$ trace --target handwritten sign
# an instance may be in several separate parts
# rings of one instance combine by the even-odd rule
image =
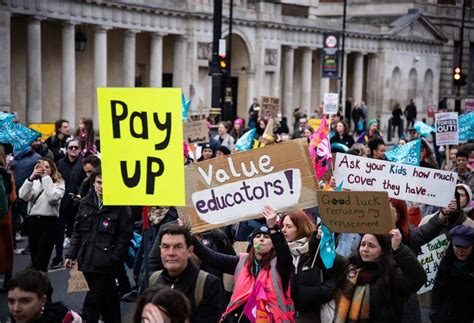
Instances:
[[[307,139],[298,139],[249,151],[186,166],[186,207],[178,210],[179,214],[188,218],[192,226],[194,232],[200,232],[250,219],[261,217],[261,211],[265,205],[270,205],[279,212],[312,207],[317,205],[314,168],[308,152]]]
[[[323,113],[331,115],[332,114],[337,114],[338,111],[339,97],[338,93],[325,93],[324,95],[323,108]]]
[[[343,189],[363,191],[387,191],[390,198],[396,198],[421,203],[443,207],[447,206],[454,195],[455,187],[457,179],[457,173],[408,165],[401,164],[338,153],[336,157],[334,176],[338,183],[343,182]]]
[[[209,142],[209,131],[207,125],[207,120],[197,120],[199,121],[185,122],[184,125],[184,140],[189,144],[195,144]]]
[[[277,118],[278,114],[280,111],[280,100],[278,97],[274,97],[262,96],[260,99],[260,118],[268,120],[268,119],[273,118],[273,119]]]
[[[181,89],[131,88],[98,88],[99,118],[101,141],[103,188],[104,205],[184,205],[184,170],[182,130]]]
[[[422,294],[427,292],[433,289],[434,284],[437,272],[439,268],[440,263],[445,254],[449,244],[449,241],[444,233],[428,243],[421,247],[421,254],[417,257],[419,261],[424,268],[427,275],[427,280],[423,287],[418,290],[417,294]]]
[[[89,288],[86,280],[82,272],[77,270],[77,268],[75,268],[70,270],[70,277],[68,281],[67,293],[85,292],[89,291]]]
[[[445,113],[439,113],[435,114],[436,143],[438,145],[458,145],[458,112],[447,112]]]
[[[389,203],[389,198],[387,192],[357,192],[341,191],[337,192],[331,191],[319,191],[317,195],[321,218],[324,224],[333,232],[357,233],[386,234],[395,227],[391,214]]]

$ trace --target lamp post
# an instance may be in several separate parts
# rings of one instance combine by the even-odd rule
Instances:
[[[81,52],[85,51],[86,47],[87,39],[83,30],[81,30],[81,27],[78,27],[78,29],[75,34],[75,50],[79,52]]]

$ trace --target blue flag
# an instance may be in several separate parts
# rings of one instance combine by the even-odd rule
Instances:
[[[474,139],[474,111],[473,111],[466,113],[459,116],[459,141],[462,142],[466,142],[469,140]]]
[[[414,125],[415,130],[423,137],[428,137],[432,134],[430,133],[435,133],[436,131],[434,127],[428,125],[421,121],[417,121]]]
[[[237,141],[235,144],[235,149],[239,151],[247,151],[251,149],[253,145],[256,134],[256,128],[252,128],[252,129],[243,134]]]
[[[333,266],[336,255],[335,238],[333,233],[323,224],[321,224],[322,234],[320,245],[320,256],[326,268],[329,269]]]
[[[182,94],[182,115],[183,121],[187,121],[188,119],[188,113],[191,101],[192,100],[186,100],[184,96],[184,94]]]
[[[421,149],[421,139],[417,139],[404,144],[405,145],[396,146],[390,151],[385,153],[385,155],[389,161],[406,164],[408,165],[419,166],[421,157],[420,155]]]
[[[15,117],[14,115],[0,112],[0,143],[8,143],[12,145],[14,149],[14,153],[22,151],[25,149],[35,140],[42,134],[34,130],[17,123],[14,123],[13,120]]]

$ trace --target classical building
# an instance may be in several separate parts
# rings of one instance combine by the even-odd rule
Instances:
[[[211,79],[208,73],[208,61],[211,55],[213,20],[213,0],[0,0],[0,109],[18,112],[21,122],[51,122],[60,117],[69,119],[74,126],[80,116],[91,116],[97,121],[96,87],[181,87],[186,97],[192,99],[192,111],[197,112],[199,106],[207,110],[211,103]],[[368,103],[370,117],[378,116],[384,124],[391,114],[390,108],[397,101],[404,107],[411,98],[415,99],[421,116],[425,116],[428,104],[437,104],[441,97],[455,98],[450,76],[457,52],[462,12],[460,1],[450,0],[349,0],[346,33],[343,96]],[[245,118],[252,99],[263,94],[282,98],[282,112],[292,121],[292,110],[299,106],[310,115],[322,100],[324,93],[338,91],[337,79],[321,78],[322,32],[342,30],[342,0],[282,0],[276,1],[234,0],[234,22],[232,32],[232,80],[236,114]],[[464,37],[464,68],[470,76],[474,73],[474,29],[469,0]],[[223,37],[228,38],[229,0],[224,0]],[[474,92],[470,77],[461,95],[465,98]]]

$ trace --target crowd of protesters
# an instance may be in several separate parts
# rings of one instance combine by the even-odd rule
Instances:
[[[474,278],[474,220],[472,191],[474,184],[474,145],[470,143],[450,148],[449,160],[438,160],[439,148],[416,125],[416,105],[411,101],[403,113],[395,103],[391,126],[398,127],[399,145],[421,138],[420,166],[454,171],[458,174],[456,193],[449,204],[442,208],[394,199],[389,200],[395,227],[387,235],[336,233],[336,257],[332,267],[326,268],[320,249],[322,232],[318,207],[279,214],[270,205],[263,208],[259,219],[246,221],[194,235],[173,206],[155,206],[147,208],[150,234],[143,236],[142,207],[103,206],[100,148],[91,119],[82,118],[74,136],[70,135],[69,121],[61,119],[55,123],[56,134],[43,142],[37,140],[26,150],[13,154],[9,145],[0,146],[0,174],[8,202],[8,213],[0,219],[0,271],[4,276],[3,292],[8,292],[8,304],[13,322],[122,322],[324,322],[421,322],[420,302],[416,293],[427,281],[425,270],[416,257],[422,246],[443,233],[449,237],[450,243],[435,278],[430,316],[432,322],[474,322]],[[322,106],[311,117],[296,108],[293,114],[295,122],[290,128],[285,117],[267,120],[259,118],[259,105],[256,99],[249,109],[248,122],[239,117],[231,122],[223,121],[210,130],[210,140],[191,150],[185,145],[185,164],[206,161],[238,152],[239,141],[251,130],[255,132],[251,145],[254,149],[298,138],[310,138],[315,131],[309,124],[309,118],[322,118]],[[386,160],[386,144],[378,119],[368,117],[367,104],[348,101],[346,105],[346,120],[339,113],[330,117],[330,140],[332,151],[377,159]],[[90,287],[81,309],[69,309],[63,303],[53,302],[55,287],[48,277],[48,272],[77,266]],[[31,262],[28,268],[13,275],[14,253],[30,254]],[[122,318],[120,301],[136,301],[135,313]],[[15,244],[27,236],[27,249],[19,250]],[[403,133],[402,116],[407,117],[408,131]],[[133,283],[128,280],[127,270],[132,271]],[[334,189],[336,183],[332,178],[329,185]]]

